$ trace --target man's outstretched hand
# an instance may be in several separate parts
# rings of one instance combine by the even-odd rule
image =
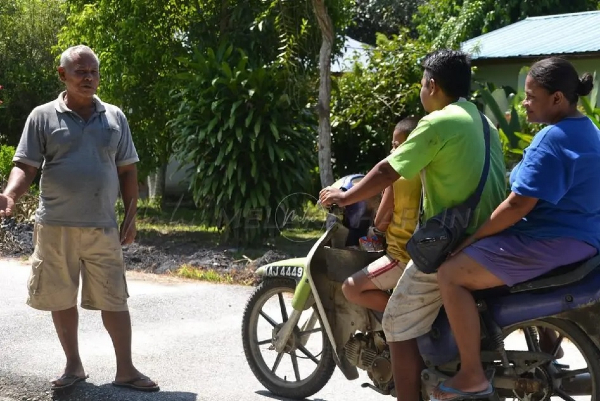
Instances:
[[[14,208],[14,200],[10,197],[0,194],[0,217],[10,216],[11,215]]]

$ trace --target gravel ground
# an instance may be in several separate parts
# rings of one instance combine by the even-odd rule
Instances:
[[[151,273],[162,274],[174,271],[184,264],[193,267],[201,269],[212,270],[233,276],[235,281],[240,282],[253,283],[253,271],[260,265],[291,257],[282,252],[270,250],[258,259],[252,260],[245,258],[240,259],[236,249],[232,249],[213,247],[203,247],[194,241],[175,243],[163,240],[141,241],[122,248],[126,269]],[[11,218],[0,221],[0,256],[15,257],[28,257],[33,251],[32,237],[33,229],[33,223],[19,223]]]

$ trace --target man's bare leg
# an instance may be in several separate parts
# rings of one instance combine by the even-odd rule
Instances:
[[[128,382],[136,380],[133,384],[140,387],[153,387],[157,384],[149,379],[135,368],[132,361],[132,353],[131,349],[132,335],[130,314],[128,311],[120,312],[114,312],[102,311],[102,317],[104,325],[112,340],[114,346],[117,364],[117,370],[115,380],[117,382]]]
[[[419,401],[421,389],[421,373],[425,366],[419,351],[416,338],[411,340],[398,342],[389,342],[394,381],[394,385],[396,392],[398,401]]]
[[[76,306],[67,310],[52,312],[52,317],[58,337],[66,357],[66,365],[64,371],[64,375],[72,375],[80,377],[86,377],[80,356],[78,346],[78,311]],[[58,379],[52,382],[59,387],[67,383],[64,380]]]

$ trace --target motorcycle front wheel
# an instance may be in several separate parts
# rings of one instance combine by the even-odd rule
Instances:
[[[336,366],[333,357],[333,351],[315,304],[303,312],[284,350],[279,353],[274,349],[273,340],[292,312],[291,302],[295,289],[295,281],[286,279],[274,278],[263,281],[255,290],[248,301],[243,315],[242,330],[242,339],[245,356],[252,371],[261,384],[275,395],[292,399],[304,399],[313,395],[322,389],[330,379]],[[320,340],[323,348],[318,353],[312,350],[313,343]],[[290,362],[286,373],[281,377],[276,372],[286,371],[285,363]],[[304,372],[311,372],[302,378]],[[262,354],[266,350],[267,356]]]

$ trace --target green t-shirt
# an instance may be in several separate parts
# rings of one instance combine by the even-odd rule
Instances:
[[[403,177],[409,179],[420,173],[425,188],[424,207],[424,218],[428,219],[448,208],[463,202],[473,193],[477,186],[482,173],[485,155],[485,143],[482,123],[477,107],[472,103],[465,100],[460,100],[438,111],[433,112],[423,118],[404,143],[399,147],[387,159],[391,166]],[[499,133],[489,120],[490,128],[490,167],[485,187],[467,233],[471,234],[486,221],[494,210],[506,198],[506,170]]]

